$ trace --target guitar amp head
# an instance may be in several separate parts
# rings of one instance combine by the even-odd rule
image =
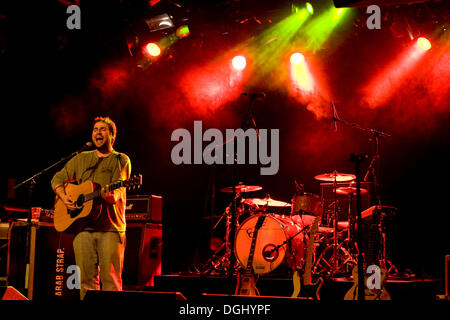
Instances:
[[[162,197],[155,195],[131,195],[127,197],[125,216],[126,216],[126,221],[141,221],[162,222]]]

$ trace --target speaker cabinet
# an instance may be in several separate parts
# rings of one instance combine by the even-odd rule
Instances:
[[[27,227],[25,222],[14,222],[10,229],[8,248],[7,277],[7,284],[14,287],[31,300],[79,300],[79,290],[75,288],[70,290],[66,284],[67,280],[70,275],[66,269],[71,265],[75,265],[75,261],[72,242],[74,237],[70,234],[57,232],[52,223],[40,222],[33,222],[31,227],[30,238],[30,259],[28,271],[27,271],[25,258],[26,252]]]
[[[7,285],[13,286],[30,300],[44,301],[51,300],[80,300],[79,289],[70,289],[67,285],[67,280],[72,275],[67,268],[72,265],[76,265],[73,247],[73,235],[68,233],[61,233],[56,231],[52,223],[42,222],[32,222],[30,237],[30,263],[27,273],[26,266],[26,249],[27,227],[25,222],[19,221],[13,223],[10,229],[8,244],[7,271]],[[147,223],[127,223],[124,263],[122,276],[123,280],[123,286],[153,286],[153,275],[161,275],[162,235],[162,225]]]
[[[162,225],[149,223],[128,223],[126,234],[126,245],[123,271],[122,275],[124,287],[139,286],[154,286],[154,275],[161,275],[162,236]]]

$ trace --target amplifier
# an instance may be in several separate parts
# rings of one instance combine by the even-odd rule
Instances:
[[[126,209],[125,213],[127,221],[143,221],[162,222],[162,197],[154,195],[131,195],[127,197]]]

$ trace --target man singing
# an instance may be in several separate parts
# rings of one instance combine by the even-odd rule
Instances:
[[[83,226],[75,231],[73,243],[76,263],[80,270],[80,298],[84,299],[87,290],[91,289],[100,290],[100,283],[103,290],[122,290],[122,272],[124,255],[126,223],[125,218],[126,188],[122,187],[109,192],[104,187],[116,181],[129,179],[131,171],[131,163],[129,157],[122,153],[116,152],[113,148],[117,133],[116,124],[108,117],[96,117],[93,123],[92,140],[96,149],[92,151],[87,151],[80,153],[73,158],[58,172],[54,176],[51,182],[53,190],[69,210],[75,210],[75,202],[65,191],[65,182],[75,180],[79,184],[87,181],[91,181],[101,186],[101,210],[96,219],[83,218],[84,222]]]

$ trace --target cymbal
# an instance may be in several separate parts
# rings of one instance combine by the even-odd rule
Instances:
[[[261,186],[247,185],[239,185],[235,186],[235,192],[251,192],[261,190],[262,188]],[[233,191],[233,187],[226,187],[220,190],[222,192],[228,193],[232,193]]]
[[[351,181],[357,178],[356,177],[356,176],[352,174],[339,173],[336,171],[332,172],[334,173],[326,173],[318,175],[314,177],[316,180],[332,182],[334,181],[339,182]]]
[[[242,202],[248,205],[264,206],[275,207],[290,207],[291,205],[292,204],[282,201],[275,200],[271,198],[269,197],[271,196],[267,196],[263,199],[257,198],[243,199],[243,201]]]
[[[342,195],[356,195],[357,191],[357,188],[355,187],[340,187],[336,189],[336,193]],[[368,192],[368,190],[364,188],[360,188],[360,194],[363,195],[367,194]]]

